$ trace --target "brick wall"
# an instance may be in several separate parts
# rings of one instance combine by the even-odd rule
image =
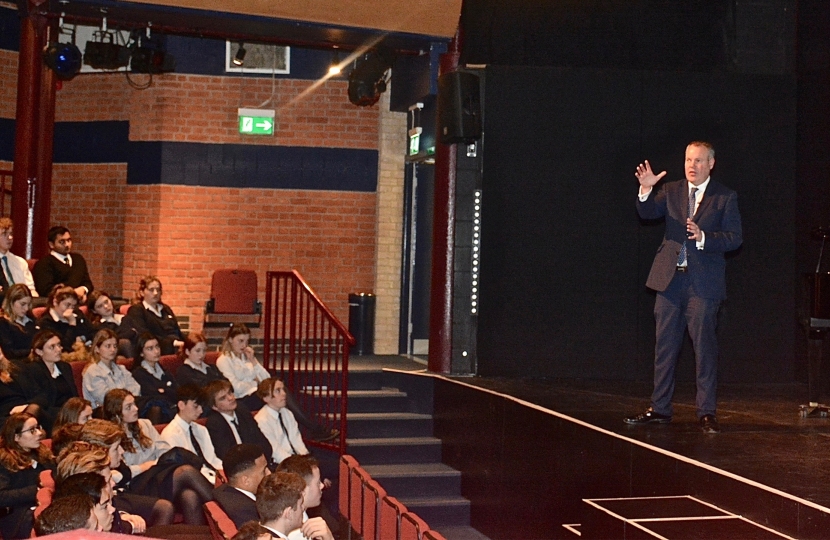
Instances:
[[[141,276],[157,274],[164,284],[164,299],[178,315],[190,317],[192,329],[202,329],[204,302],[209,299],[210,277],[214,269],[234,267],[256,269],[260,285],[260,298],[264,298],[265,271],[296,268],[344,324],[348,321],[347,295],[351,292],[376,290],[379,295],[378,352],[397,352],[401,201],[395,184],[402,185],[403,171],[392,158],[378,175],[383,194],[352,192],[217,188],[171,185],[126,185],[126,164],[56,164],[53,173],[52,222],[65,224],[72,230],[76,250],[87,258],[95,286],[131,298]],[[127,85],[123,74],[85,74],[65,83],[57,94],[56,117],[58,122],[129,120],[130,140],[250,144],[367,149],[378,149],[383,129],[401,130],[396,136],[405,136],[405,115],[380,116],[379,107],[359,108],[348,103],[346,81],[330,80],[308,91],[314,81],[170,74],[155,77],[151,89],[136,90]],[[275,137],[249,138],[238,135],[236,107],[256,107],[272,96],[276,115]],[[0,117],[14,118],[17,53],[0,50]],[[403,156],[401,146],[392,141],[387,157]],[[378,249],[377,235],[383,238],[384,249]]]

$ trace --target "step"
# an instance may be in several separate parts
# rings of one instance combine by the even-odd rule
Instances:
[[[384,372],[381,370],[349,370],[348,375],[348,388],[351,390],[374,390],[381,389],[383,385]]]
[[[433,437],[409,437],[407,438],[350,438],[346,439],[347,452],[354,457],[362,466],[382,464],[403,463],[424,463],[441,462],[441,440]]]
[[[461,472],[442,463],[415,463],[413,464],[401,464],[369,465],[364,468],[391,496],[398,498],[410,497],[415,498],[419,497],[456,495],[460,494]]]
[[[440,526],[435,528],[435,530],[444,536],[448,540],[488,540],[490,539],[473,527],[465,526]]]
[[[411,437],[431,436],[433,432],[433,419],[431,415],[402,412],[376,413],[354,413],[350,411],[348,415],[348,436],[356,438]]]
[[[376,390],[349,390],[348,395],[348,409],[350,413],[393,412],[406,412],[408,408],[407,394],[395,388],[384,388]]]
[[[397,498],[401,503],[424,520],[432,528],[437,528],[441,526],[459,526],[470,525],[470,501],[460,496],[442,497]]]

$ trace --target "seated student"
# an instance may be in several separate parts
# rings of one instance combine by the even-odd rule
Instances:
[[[203,393],[206,405],[210,409],[207,414],[206,426],[210,435],[217,456],[224,461],[225,454],[234,446],[241,443],[248,443],[258,445],[269,459],[272,452],[271,444],[261,431],[249,410],[241,403],[236,400],[230,383],[226,380],[220,380],[209,383]]]
[[[37,291],[42,296],[47,296],[56,284],[65,284],[73,288],[81,302],[85,301],[86,295],[94,289],[88,271],[86,262],[80,254],[71,253],[73,243],[70,232],[65,226],[52,226],[47,233],[50,255],[39,258],[32,271],[33,277]]]
[[[286,458],[292,455],[309,453],[302,439],[297,422],[291,411],[286,408],[286,392],[282,380],[269,378],[260,383],[256,394],[263,400],[266,405],[256,413],[255,419],[261,430],[271,444],[273,451],[272,456],[275,463],[279,463]]]
[[[75,342],[85,343],[92,339],[93,331],[86,318],[81,311],[77,309],[78,301],[78,296],[70,286],[57,285],[48,296],[47,304],[49,308],[37,322],[41,330],[52,330],[61,337],[61,344],[66,352],[72,351]]]
[[[162,424],[167,423],[175,416],[177,399],[176,394],[178,385],[171,375],[159,365],[160,349],[158,340],[150,333],[140,335],[136,343],[136,350],[141,361],[132,371],[133,376],[140,386],[143,399],[140,415],[148,419],[154,424]]]
[[[272,540],[273,537],[271,531],[262,527],[258,521],[250,521],[237,528],[237,533],[230,540]]]
[[[119,340],[119,354],[127,358],[133,358],[133,344],[137,337],[136,331],[127,324],[122,324],[125,316],[115,312],[113,303],[109,294],[103,291],[96,290],[89,294],[87,305],[90,323],[95,332],[103,328],[107,328],[115,332]]]
[[[315,540],[333,540],[333,535],[322,519],[316,518],[303,522],[304,513],[302,500],[305,483],[299,475],[286,472],[276,472],[264,478],[257,489],[256,498],[257,509],[260,517],[260,524],[279,538],[285,538],[294,537],[294,531],[300,530],[304,538]]]
[[[3,312],[0,318],[0,348],[5,356],[13,362],[23,361],[27,359],[31,350],[32,340],[38,328],[31,315],[32,299],[32,293],[26,285],[19,283],[10,287],[6,292],[3,302]]]
[[[32,291],[35,287],[34,281],[26,260],[21,257],[10,252],[13,242],[13,225],[12,220],[6,217],[0,218],[0,296],[7,294],[10,287],[16,284],[22,284]]]
[[[81,441],[76,441],[65,447],[57,457],[57,467],[54,474],[56,490],[60,489],[63,482],[74,475],[81,473],[95,473],[101,475],[109,485],[114,485],[110,468],[111,456],[108,449],[98,445]],[[113,514],[112,532],[127,534],[142,534],[146,529],[146,522],[141,516],[128,513],[119,508],[123,502],[117,493],[113,492],[112,503],[118,511]]]
[[[102,329],[95,336],[92,343],[91,350],[94,363],[87,365],[83,372],[83,396],[92,403],[94,409],[102,405],[107,392],[115,388],[124,388],[136,396],[141,396],[141,388],[132,375],[125,367],[116,363],[117,349],[117,336],[112,330]]]
[[[195,421],[202,415],[202,406],[200,402],[202,398],[201,390],[197,387],[185,384],[178,389],[178,412],[174,419],[162,430],[161,437],[170,447],[180,447],[196,454],[204,464],[202,472],[209,481],[215,484],[216,471],[223,469],[222,461],[217,457],[209,434],[206,428]]]
[[[91,497],[85,494],[74,494],[55,499],[43,511],[35,520],[34,529],[37,536],[41,536],[77,530],[110,531],[101,527],[107,525],[105,521],[102,525],[99,521],[95,511],[96,503]],[[109,524],[111,528],[111,515]]]
[[[11,414],[0,431],[0,506],[8,508],[8,513],[0,518],[0,532],[3,538],[9,539],[28,538],[31,532],[33,521],[32,508],[37,505],[36,494],[38,489],[40,473],[54,466],[54,459],[48,448],[42,444],[44,433],[35,417],[26,413]]]
[[[73,397],[65,402],[57,416],[53,425],[52,432],[52,437],[63,426],[69,424],[77,424],[84,425],[92,416],[93,410],[89,401],[80,397]]]
[[[179,354],[180,358],[183,360],[183,364],[178,368],[176,376],[178,385],[193,384],[201,388],[205,387],[211,382],[217,380],[227,380],[227,378],[220,372],[216,366],[205,363],[204,361],[207,349],[207,344],[204,335],[199,333],[189,333],[185,338]]]
[[[24,412],[36,417],[40,422],[48,422],[49,419],[39,404],[33,401],[36,392],[24,369],[18,367],[0,354],[0,423],[5,422],[12,414]]]
[[[282,461],[277,468],[276,472],[290,472],[299,475],[306,482],[306,487],[303,493],[304,523],[310,519],[323,519],[329,528],[335,528],[339,526],[337,520],[328,510],[325,506],[321,505],[323,492],[327,486],[326,481],[321,480],[321,473],[318,460],[310,455],[293,455]],[[308,513],[309,509],[319,515],[314,518],[309,518]]]
[[[157,463],[170,448],[169,444],[162,439],[149,420],[138,418],[138,411],[134,397],[127,390],[115,389],[106,394],[103,409],[104,418],[120,426],[127,434],[124,444],[125,448],[123,459],[128,466],[132,476],[129,487],[130,492],[153,497],[160,497],[173,502],[183,514],[185,523],[199,525],[204,523],[204,515],[201,509],[203,503],[211,499],[212,486],[199,471],[190,465],[181,463]]]
[[[258,445],[244,443],[236,445],[229,449],[223,462],[225,475],[229,481],[215,488],[213,495],[214,499],[231,519],[239,529],[246,523],[259,518],[256,506],[256,490],[263,478],[269,475],[268,462],[265,455]]]
[[[107,532],[112,531],[113,517],[116,511],[112,501],[114,493],[112,486],[102,475],[94,472],[81,472],[68,477],[55,487],[51,505],[65,498],[80,495],[86,496],[93,504],[93,510],[97,526],[96,530]]]
[[[217,360],[216,366],[231,383],[233,387],[235,397],[240,400],[252,411],[260,409],[263,405],[261,400],[256,396],[256,390],[259,383],[264,380],[269,379],[270,375],[255,357],[253,349],[248,345],[251,333],[245,324],[230,326],[222,345],[222,353]]]
[[[160,280],[154,276],[147,276],[141,280],[135,302],[129,309],[125,319],[121,324],[128,324],[139,335],[150,333],[158,339],[162,355],[173,354],[182,344],[183,336],[175,316],[171,308],[161,302],[162,294],[162,286]]]
[[[25,366],[26,375],[31,384],[34,394],[33,401],[37,402],[48,418],[48,423],[43,426],[51,433],[54,421],[65,403],[70,399],[77,396],[77,387],[71,367],[68,363],[61,360],[61,338],[53,330],[41,330],[35,335],[29,361]]]

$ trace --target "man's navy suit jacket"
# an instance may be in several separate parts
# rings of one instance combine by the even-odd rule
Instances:
[[[638,213],[642,219],[656,219],[665,218],[666,227],[663,241],[657,251],[646,285],[653,290],[660,292],[665,291],[674,276],[682,243],[686,242],[688,272],[695,294],[702,298],[722,300],[726,297],[725,272],[725,253],[736,249],[742,244],[742,229],[736,193],[728,188],[710,179],[702,200],[692,219],[705,234],[704,250],[698,250],[695,241],[686,238],[686,220],[689,197],[688,181],[684,180],[668,183],[661,190],[653,189],[645,202],[637,202]]]

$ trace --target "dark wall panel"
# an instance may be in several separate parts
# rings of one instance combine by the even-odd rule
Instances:
[[[639,379],[650,379],[654,335],[653,310],[654,295],[643,286],[662,234],[663,224],[640,224],[635,207],[637,183],[632,172],[644,158],[671,180],[683,178],[683,155],[687,142],[697,139],[712,140],[718,152],[713,177],[737,191],[744,224],[744,247],[731,259],[727,273],[729,296],[720,330],[722,345],[721,376],[726,380],[777,381],[791,377],[794,337],[794,251],[795,83],[791,78],[739,75],[555,68],[493,68],[487,70],[485,116],[483,229],[479,358],[480,374]],[[680,378],[691,378],[693,366],[687,349],[680,367]]]

